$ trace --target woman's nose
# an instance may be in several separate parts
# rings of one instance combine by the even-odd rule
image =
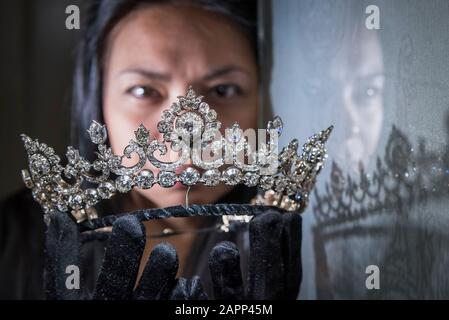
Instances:
[[[195,89],[196,89],[192,84],[187,81],[181,81],[177,84],[173,85],[168,94],[168,99],[167,106],[169,106],[173,103],[177,101],[179,96],[185,96],[190,86],[191,87],[196,91]]]
[[[359,118],[357,115],[357,110],[358,106],[353,101],[352,97],[353,85],[347,85],[344,90],[343,95],[343,101],[342,109],[340,115],[341,120],[344,125],[344,137],[346,138],[358,136],[360,133],[360,126],[363,125],[359,120]]]

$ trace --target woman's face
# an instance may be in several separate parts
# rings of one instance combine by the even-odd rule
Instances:
[[[156,5],[139,8],[130,13],[114,27],[109,35],[103,59],[103,112],[114,154],[121,154],[124,148],[134,136],[134,132],[141,123],[149,129],[152,137],[162,141],[162,135],[157,130],[157,124],[161,118],[161,113],[177,100],[177,96],[185,95],[190,84],[198,95],[203,95],[206,102],[216,110],[223,128],[230,127],[235,120],[244,128],[256,127],[258,97],[256,60],[250,42],[236,24],[224,16],[191,6]],[[163,207],[185,203],[186,188],[178,183],[174,187],[166,189],[155,184],[150,190],[133,189],[133,198],[157,207]],[[214,202],[231,190],[226,186],[208,187],[199,185],[191,188],[188,202],[201,204]],[[173,152],[158,159],[174,161],[178,158]],[[147,166],[156,176],[159,170],[148,163]],[[124,164],[131,165],[135,163],[137,158],[132,158]]]
[[[383,123],[384,107],[383,102],[384,80],[384,66],[380,41],[376,33],[364,30],[359,35],[358,40],[347,46],[347,50],[341,50],[341,55],[334,61],[337,79],[342,85],[341,100],[342,104],[338,117],[343,120],[344,126],[339,130],[343,135],[343,143],[339,145],[337,152],[333,156],[342,167],[357,174],[362,166],[365,170],[370,159],[372,159],[377,149]]]

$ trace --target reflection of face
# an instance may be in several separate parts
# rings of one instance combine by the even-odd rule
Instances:
[[[348,64],[339,64],[346,69],[339,74],[340,79],[343,83],[342,97],[345,119],[344,123],[346,129],[342,151],[338,162],[344,164],[349,165],[350,169],[357,170],[361,164],[366,166],[369,158],[373,155],[376,150],[380,135],[383,119],[383,93],[384,83],[382,54],[378,37],[373,33],[367,31],[360,34],[360,38],[358,42],[348,47],[349,52],[344,50]]]
[[[114,153],[120,154],[133,136],[133,132],[142,123],[149,129],[153,139],[162,140],[162,136],[157,130],[157,124],[161,117],[162,112],[177,100],[177,96],[184,95],[191,84],[198,95],[203,95],[206,102],[217,111],[222,128],[230,127],[235,120],[244,128],[255,127],[257,116],[257,73],[255,57],[250,43],[238,27],[224,16],[189,6],[157,5],[144,7],[130,13],[115,26],[109,37],[104,59],[103,111],[106,124],[110,133],[110,140]],[[157,185],[148,190],[137,189],[133,196],[140,195],[139,199],[151,202],[156,207],[184,204],[186,188],[178,184],[174,187],[165,190]],[[231,187],[221,186],[214,187],[196,186],[189,191],[189,203],[212,203],[229,191]],[[159,159],[166,161],[173,161],[177,159],[177,155],[170,154]],[[126,165],[133,165],[136,159],[131,159]],[[156,175],[157,169],[148,164]]]

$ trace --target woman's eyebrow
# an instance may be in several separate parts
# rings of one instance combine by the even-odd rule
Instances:
[[[246,74],[248,74],[248,72],[244,69],[240,67],[231,65],[229,66],[227,66],[215,69],[210,72],[203,77],[204,80],[211,80],[218,77],[234,72],[240,72]]]
[[[134,68],[132,69],[127,69],[120,72],[120,74],[135,73],[143,76],[147,78],[152,79],[166,81],[170,81],[171,77],[169,74],[159,72],[147,69],[138,68]]]

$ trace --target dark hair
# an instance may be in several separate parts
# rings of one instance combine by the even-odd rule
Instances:
[[[82,155],[89,159],[93,157],[94,146],[88,139],[86,132],[92,120],[98,120],[103,122],[102,105],[102,76],[101,63],[103,47],[109,31],[125,16],[140,5],[152,4],[183,3],[179,0],[93,0],[87,12],[88,17],[84,29],[84,34],[78,49],[72,97],[72,126],[71,130],[72,142],[80,151]],[[257,0],[197,0],[190,2],[204,9],[222,14],[237,22],[252,44],[257,61]]]

